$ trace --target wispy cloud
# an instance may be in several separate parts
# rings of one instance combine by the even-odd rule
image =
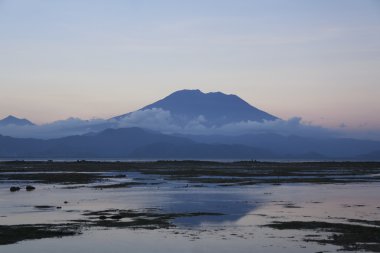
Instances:
[[[179,120],[169,111],[157,108],[142,110],[133,112],[118,120],[114,119],[107,120],[103,119],[82,120],[78,118],[71,118],[46,124],[30,126],[17,126],[13,125],[5,126],[0,126],[0,135],[24,138],[37,138],[46,139],[57,138],[74,135],[81,135],[93,132],[98,132],[110,128],[120,128],[137,127],[149,129],[167,134],[222,135],[235,135],[250,134],[273,133],[289,136],[292,135],[308,137],[327,138],[331,137],[352,138],[374,140],[380,140],[380,131],[376,130],[352,130],[345,127],[341,127],[333,129],[323,127],[307,122],[303,121],[301,117],[295,117],[285,120],[277,119],[279,120],[258,122],[254,121],[245,121],[227,124],[220,126],[213,126],[203,115],[199,115],[184,122]]]
[[[90,132],[94,132],[103,130],[107,128],[114,127],[111,123],[105,120],[101,119],[86,120],[82,120],[78,118],[69,118],[69,119],[57,121],[52,123],[40,125],[26,126],[15,126],[17,125],[0,126],[0,134],[2,135],[23,138],[38,138],[45,139],[56,138],[74,135],[81,135]]]

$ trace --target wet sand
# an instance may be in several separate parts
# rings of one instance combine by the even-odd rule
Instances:
[[[135,162],[28,162],[0,162],[0,250],[7,252],[40,252],[40,248],[50,252],[74,252],[78,249],[95,252],[110,250],[114,252],[123,252],[127,249],[136,252],[232,252],[334,252],[338,250],[345,252],[356,251],[379,252],[380,238],[380,163],[264,163],[252,161],[231,163],[187,161]],[[11,193],[11,186],[21,188]],[[36,187],[27,192],[26,185]]]

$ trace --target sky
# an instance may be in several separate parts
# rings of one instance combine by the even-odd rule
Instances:
[[[0,0],[0,118],[11,114],[40,124],[73,117],[86,119],[97,118],[108,118],[139,109],[180,89],[200,89],[205,92],[218,91],[239,96],[251,104],[283,119],[298,117],[308,123],[325,127],[380,131],[380,0],[323,0],[315,1],[293,0],[194,0],[190,1],[160,0]]]

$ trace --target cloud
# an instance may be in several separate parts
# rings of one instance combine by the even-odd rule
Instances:
[[[283,120],[279,119],[272,121],[265,121],[261,122],[249,121],[227,124],[216,130],[222,134],[236,135],[238,133],[275,133],[285,135],[312,136],[315,137],[325,137],[330,136],[337,135],[337,132],[318,126],[311,125],[310,123],[302,122],[302,118],[298,117],[294,117],[287,120]]]
[[[272,133],[284,135],[294,135],[308,137],[353,137],[369,139],[376,139],[380,140],[380,131],[373,131],[369,133],[357,132],[349,132],[346,128],[330,129],[304,122],[301,117],[294,117],[287,120],[279,120],[258,122],[254,121],[245,121],[227,124],[220,126],[214,126],[208,119],[201,115],[185,121],[181,118],[173,114],[169,111],[157,108],[142,110],[130,113],[118,120],[114,119],[108,120],[101,119],[83,120],[76,118],[71,118],[47,124],[32,126],[5,126],[0,127],[0,135],[25,138],[37,138],[46,139],[85,134],[91,132],[98,132],[110,128],[118,128],[137,127],[149,129],[167,134],[220,135],[236,135],[251,134]]]
[[[151,129],[163,131],[168,131],[168,132],[177,130],[170,111],[167,111],[160,108],[155,108],[151,109],[143,110],[133,112],[127,115],[118,121],[114,121],[118,126],[119,128],[124,127],[138,127]]]
[[[292,135],[322,137],[337,135],[337,131],[330,130],[319,126],[315,126],[309,123],[303,122],[301,117],[295,117],[288,120],[279,120],[258,122],[254,121],[245,121],[227,124],[218,127],[209,122],[202,114],[189,120],[184,124],[178,117],[174,116],[168,111],[158,108],[154,108],[152,109],[142,110],[131,113],[120,120],[117,127],[140,127],[154,130],[170,134],[176,133],[187,134],[197,134],[202,135],[209,134],[232,135],[254,133],[276,133],[286,135]]]
[[[74,135],[79,135],[84,134],[90,132],[95,132],[103,130],[107,128],[113,127],[113,124],[107,121],[102,119],[82,120],[78,118],[69,118],[69,119],[57,121],[52,123],[40,125],[26,126],[18,126],[14,125],[0,126],[0,134],[2,135],[23,138],[38,138],[45,139],[56,138]]]
[[[206,119],[201,115],[188,120],[184,124],[183,119],[173,116],[170,111],[164,110],[160,108],[153,108],[151,109],[142,110],[130,113],[121,119],[117,121],[113,121],[117,126],[118,128],[127,127],[139,127],[153,130],[168,134],[179,133],[198,133],[206,130],[208,128],[203,124],[206,123]]]

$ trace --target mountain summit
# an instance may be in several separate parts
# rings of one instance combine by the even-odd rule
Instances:
[[[200,117],[204,120],[205,125],[218,126],[230,123],[234,123],[244,121],[256,121],[261,122],[265,120],[276,120],[276,117],[254,107],[235,95],[229,95],[219,92],[204,93],[199,90],[179,90],[160,100],[144,107],[137,111],[141,111],[156,108],[160,108],[166,111],[170,111],[171,115],[178,121],[185,123]],[[125,114],[114,118],[116,119],[120,119],[130,114]]]
[[[0,121],[0,126],[16,125],[17,126],[30,126],[35,125],[32,122],[26,119],[22,119],[15,117],[11,115],[10,115],[5,118],[1,120]]]

